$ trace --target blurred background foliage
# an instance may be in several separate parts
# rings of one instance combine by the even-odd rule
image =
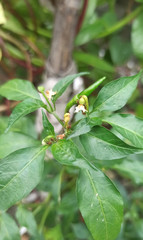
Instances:
[[[78,71],[88,71],[92,74],[85,78],[85,86],[87,86],[101,77],[107,76],[107,80],[103,84],[117,77],[124,76],[128,76],[137,73],[143,66],[143,0],[89,0],[84,19],[79,32],[77,25],[77,33],[73,55],[77,65]],[[0,7],[0,40],[0,56],[3,55],[0,64],[0,80],[1,84],[6,81],[14,78],[27,79],[37,85],[41,82],[45,61],[49,54],[53,28],[54,24],[54,7],[46,7],[37,0],[2,0]],[[45,170],[41,181],[36,190],[32,191],[30,200],[26,199],[18,207],[16,214],[16,218],[19,225],[27,227],[28,233],[23,234],[22,239],[68,240],[72,239],[93,240],[90,235],[77,208],[75,192],[75,182],[78,171],[68,167],[62,168],[53,161],[45,161]],[[117,185],[124,199],[125,209],[125,216],[121,231],[117,240],[143,240],[143,166],[142,161],[143,155],[135,155],[126,161],[110,166],[105,165],[104,170]],[[129,112],[134,113],[139,117],[143,117],[143,83],[140,82],[135,92],[124,109],[124,112]],[[34,125],[34,115],[24,118],[15,124],[11,131],[31,136],[34,139],[38,138]],[[4,134],[11,108],[16,104],[0,98],[0,134]],[[5,214],[2,218],[9,232],[12,225],[15,230],[17,227],[9,215]],[[19,147],[27,144],[26,136],[17,147]],[[13,142],[13,136],[11,132],[8,138]],[[95,97],[91,95],[90,102],[92,103]],[[2,143],[0,147],[1,159],[2,157]],[[9,213],[13,215],[10,209]]]

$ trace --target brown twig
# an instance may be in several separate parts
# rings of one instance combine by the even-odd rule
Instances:
[[[78,24],[77,25],[76,34],[78,34],[80,30],[84,20],[87,8],[88,4],[88,0],[84,0],[83,8],[81,14],[79,18]]]

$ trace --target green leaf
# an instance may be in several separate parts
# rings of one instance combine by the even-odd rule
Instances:
[[[0,95],[1,95],[6,98],[10,100],[14,100],[19,101],[23,100],[27,98],[31,98],[40,100],[40,96],[36,90],[31,82],[25,80],[15,79],[7,82],[0,87]]]
[[[134,146],[139,148],[143,148],[143,119],[138,118],[133,115],[129,114],[115,114],[109,117],[106,117],[102,120],[108,123],[118,132],[124,137],[130,141]]]
[[[71,191],[69,191],[65,192],[65,193],[62,198],[61,201],[60,205],[59,206],[59,212],[61,215],[73,217],[77,213],[78,209],[77,200],[75,190],[71,189]]]
[[[76,41],[76,45],[82,45],[98,37],[98,36],[106,31],[108,31],[108,28],[112,28],[111,27],[116,21],[116,16],[114,12],[107,12],[104,16],[96,20],[96,18],[94,23],[86,25],[80,32],[77,36]]]
[[[101,171],[92,169],[90,170],[81,170],[80,173],[79,178],[77,182],[77,194],[79,207],[86,224],[92,235],[94,240],[102,240],[100,239],[109,240],[115,240],[120,230],[122,220],[123,216],[123,202],[120,194],[108,177],[104,175]]]
[[[89,27],[89,23],[91,24],[95,22],[95,20],[97,17],[97,15],[95,13],[96,6],[97,4],[97,0],[94,0],[89,2],[87,7],[86,12],[82,26],[82,30],[87,24]]]
[[[132,53],[131,43],[126,41],[122,41],[124,40],[120,37],[118,36],[113,36],[110,41],[109,46],[112,60],[114,64],[119,65],[123,64],[124,63],[131,57]],[[122,55],[121,53],[122,51]]]
[[[61,226],[60,225],[56,225],[56,226],[48,230],[45,234],[46,240],[53,240],[51,239],[58,240],[64,240],[62,233]]]
[[[92,129],[92,131],[84,135],[81,135],[80,138],[82,144],[87,153],[92,160],[94,159],[101,160],[110,160],[122,158],[126,156],[134,153],[139,151],[139,150],[135,148],[128,145],[121,140],[111,132],[108,130],[106,128],[97,126]]]
[[[72,85],[72,83],[74,80],[75,79],[80,76],[82,76],[88,74],[88,72],[82,72],[82,73],[71,75],[68,76],[58,81],[58,83],[54,86],[53,91],[57,92],[55,93],[57,94],[53,96],[53,102],[57,102],[56,101],[64,92],[71,83]]]
[[[133,22],[131,35],[132,45],[134,53],[138,58],[143,59],[143,35],[142,26],[143,18],[143,14],[141,13],[140,15],[135,18],[134,22]]]
[[[1,214],[0,215],[0,239],[3,240],[18,240],[22,239],[20,237],[19,230],[15,222],[8,214],[4,213],[3,213]]]
[[[81,239],[81,240],[85,239],[89,240],[90,239],[91,240],[92,239],[90,234],[87,228],[86,229],[86,225],[82,223],[74,223],[76,224],[72,224],[72,227],[74,232],[77,239]]]
[[[13,13],[11,15],[10,11],[7,11],[6,14],[6,16],[8,20],[4,26],[2,27],[5,29],[9,31],[14,33],[15,34],[21,35],[25,36],[26,33],[20,21],[19,20]]]
[[[8,123],[8,128],[7,126],[6,133],[16,121],[22,117],[28,114],[37,110],[38,108],[45,107],[45,105],[42,101],[34,99],[25,99],[25,100],[17,105],[14,109],[11,115],[10,116]]]
[[[10,132],[5,134],[0,135],[0,158],[3,158],[7,156],[11,153],[19,149],[30,147],[38,146],[40,145],[39,141],[36,140],[29,136],[19,133],[14,132]]]
[[[23,53],[15,46],[11,44],[6,42],[5,45],[5,46],[7,50],[11,56],[22,60],[25,60],[25,57]]]
[[[37,134],[35,126],[35,120],[30,117],[24,117],[20,119],[12,126],[11,131],[15,132],[19,132],[25,134],[34,138],[35,139],[37,139],[38,134]],[[3,116],[1,116],[0,119],[0,134],[3,134],[5,131],[7,127],[8,123],[8,121],[9,117]],[[29,130],[30,128],[30,132]]]
[[[44,157],[46,148],[40,147],[34,147],[36,148],[31,148],[21,149],[15,152],[14,152],[5,158],[1,160],[0,161],[0,210],[6,210],[18,201],[27,196],[39,182],[41,178],[43,171],[44,161]]]
[[[37,235],[39,235],[36,222],[32,213],[33,212],[28,211],[28,210],[21,206],[20,205],[17,209],[16,213],[16,217],[21,227],[23,227],[23,226],[27,228],[29,234],[32,236],[36,237],[37,240]]]
[[[79,62],[83,63],[96,68],[97,69],[103,70],[107,72],[113,73],[115,70],[113,66],[104,60],[99,58],[100,57],[87,53],[79,52],[75,52],[74,55],[74,59]]]
[[[57,202],[60,202],[61,198],[61,188],[62,182],[63,170],[61,170],[61,172],[55,176],[53,181],[52,182],[52,190],[51,191],[54,198]]]
[[[95,99],[94,108],[93,112],[98,111],[115,111],[123,107],[131,96],[136,87],[139,80],[141,76],[141,72],[136,75],[128,77],[122,77],[116,80],[112,81],[104,86],[99,93],[96,100]]]
[[[135,184],[143,184],[143,168],[142,159],[140,159],[139,160],[138,155],[134,156],[132,156],[129,158],[124,159],[124,160],[119,163],[112,166],[112,169],[116,170],[117,172],[126,178],[128,178],[132,180]]]
[[[91,131],[92,127],[96,125],[100,125],[101,123],[101,119],[99,118],[84,118],[83,120],[82,118],[72,130],[72,132],[68,137],[67,139],[73,138],[79,136],[88,132]]]
[[[47,117],[47,116],[43,110],[42,111],[42,116],[44,131],[45,131],[47,135],[55,135],[54,128],[53,126],[49,121]]]
[[[81,154],[76,146],[73,142],[72,140],[67,140],[63,139],[65,140],[60,140],[56,143],[52,145],[52,153],[55,159],[61,163],[59,164],[62,164],[70,166],[76,166],[82,168],[87,168],[88,166],[88,162]]]

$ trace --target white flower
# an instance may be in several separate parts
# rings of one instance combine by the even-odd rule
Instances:
[[[86,110],[84,105],[81,104],[77,106],[75,110],[75,114],[76,113],[80,111],[82,111],[84,113],[88,111]]]
[[[46,93],[48,99],[51,100],[52,99],[52,95],[53,96],[57,93],[55,92],[51,89],[52,90],[47,90]]]

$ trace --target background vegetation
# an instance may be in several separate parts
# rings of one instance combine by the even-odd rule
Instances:
[[[87,71],[91,73],[88,77],[84,77],[86,87],[101,77],[108,76],[102,85],[120,76],[129,76],[135,74],[142,68],[143,62],[143,0],[137,0],[120,1],[110,0],[93,0],[89,1],[83,23],[78,33],[75,40],[75,47],[73,53],[73,57],[77,64],[78,72]],[[53,161],[45,161],[45,168],[42,180],[34,191],[30,194],[29,198],[18,204],[18,210],[14,207],[9,210],[9,215],[5,215],[1,221],[1,231],[0,236],[5,236],[5,231],[3,226],[6,222],[6,227],[9,232],[18,228],[10,216],[15,216],[20,227],[25,226],[29,233],[22,234],[23,239],[69,240],[72,239],[92,240],[77,207],[75,192],[75,181],[77,173],[75,169],[68,167],[62,168]],[[0,62],[0,78],[1,84],[13,78],[27,79],[32,82],[36,86],[41,82],[45,61],[49,54],[54,22],[54,14],[52,10],[47,7],[41,5],[39,1],[31,0],[2,0],[6,22],[0,26],[0,51],[2,55],[2,59]],[[117,185],[123,197],[125,208],[124,220],[121,231],[117,240],[139,240],[143,239],[143,166],[142,161],[143,155],[141,154],[131,158],[128,162],[114,165],[111,172],[106,165],[104,170]],[[18,141],[18,148],[32,145],[32,141],[39,138],[34,125],[35,119],[35,115],[30,115],[17,122],[10,132],[8,150],[10,154],[12,147],[11,142]],[[124,112],[129,112],[135,114],[139,117],[143,118],[143,84],[140,80],[138,87],[124,109]],[[16,103],[0,97],[0,140],[7,126],[8,117]],[[3,146],[7,143],[7,139],[0,144],[0,158],[6,157]],[[13,134],[14,132],[21,133],[25,133],[25,138],[18,135],[16,140]],[[90,97],[90,105],[94,101],[95,97],[94,95]],[[31,143],[26,140],[27,135],[32,137]],[[0,22],[4,20],[0,18]]]

